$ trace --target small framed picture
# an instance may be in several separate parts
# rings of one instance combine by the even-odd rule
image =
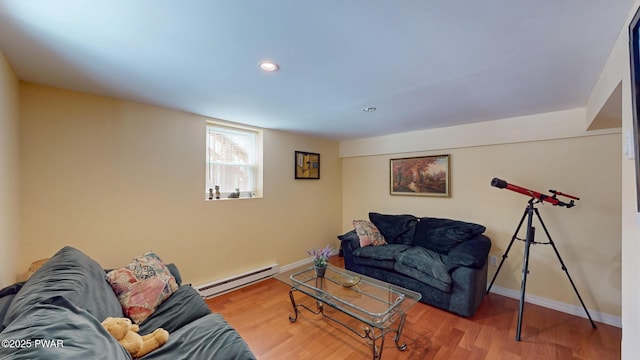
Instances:
[[[294,166],[295,175],[295,179],[320,179],[320,154],[316,153],[305,152],[299,151],[295,151]]]
[[[450,166],[449,155],[438,155],[436,156],[428,156],[394,159],[390,159],[390,191],[391,195],[404,195],[425,196],[450,197]]]

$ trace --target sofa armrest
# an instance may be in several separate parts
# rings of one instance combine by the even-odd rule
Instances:
[[[355,250],[360,247],[359,237],[358,236],[355,229],[352,230],[342,235],[337,236],[337,237],[341,242],[341,246],[343,250],[343,251],[347,251],[351,252]]]
[[[5,288],[0,290],[0,332],[6,327],[2,324],[4,320],[5,316],[12,301],[15,296],[25,283],[23,282],[19,282],[11,285]]]
[[[342,256],[343,254],[344,260],[345,268],[349,270],[356,271],[358,266],[354,263],[353,256],[353,252],[360,247],[359,237],[358,236],[355,229],[337,237],[341,242]]]
[[[443,257],[445,265],[448,271],[450,272],[461,266],[475,268],[479,269],[484,267],[488,257],[489,251],[491,247],[491,241],[486,235],[479,235],[461,243],[450,251],[447,255]]]

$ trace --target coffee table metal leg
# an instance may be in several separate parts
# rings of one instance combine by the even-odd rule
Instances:
[[[314,314],[324,314],[323,309],[323,304],[320,300],[316,302],[317,311],[312,309],[303,303],[297,304],[293,295],[294,291],[300,291],[293,287],[289,291],[289,295],[293,310],[294,314],[289,316],[289,320],[292,322],[296,321],[300,312],[298,308],[302,307]]]
[[[396,332],[394,340],[396,347],[401,351],[405,351],[407,348],[406,342],[399,343],[405,323],[406,315],[404,312],[399,312],[399,317],[389,323],[389,327],[385,327],[381,328],[366,326],[359,331],[352,327],[348,324],[330,316],[324,312],[324,303],[316,298],[316,303],[317,311],[310,308],[303,303],[297,304],[293,292],[299,290],[293,287],[289,291],[289,295],[294,313],[288,317],[291,322],[296,321],[300,312],[298,307],[302,307],[315,314],[321,314],[325,317],[341,325],[350,330],[357,335],[371,342],[372,351],[374,360],[381,360],[385,336],[391,332]],[[390,327],[397,321],[398,323],[397,328]],[[380,338],[380,344],[377,343]]]
[[[293,311],[294,314],[289,316],[289,318],[290,322],[295,322],[297,319],[299,312],[297,308],[293,294],[294,288],[291,288],[289,291],[289,295],[291,303],[292,303]]]
[[[405,351],[407,348],[406,341],[401,344],[399,343],[403,328],[405,323],[406,315],[405,313],[402,313],[400,319],[397,331],[396,330],[396,335],[394,340],[397,348],[401,351]]]
[[[363,328],[366,337],[370,342],[371,340],[373,359],[376,360],[381,360],[384,343],[384,331],[381,330],[381,334],[376,336],[376,332],[375,328],[365,327]],[[379,347],[376,344],[378,338],[381,339]]]

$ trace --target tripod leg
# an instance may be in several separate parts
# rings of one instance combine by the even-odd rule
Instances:
[[[526,240],[523,263],[522,274],[520,297],[518,316],[518,320],[516,334],[516,340],[519,341],[521,340],[521,330],[525,299],[526,285],[527,278],[528,272],[528,265],[530,245],[533,243],[535,234],[535,228],[531,226],[531,215],[529,219]]]
[[[530,245],[534,243],[535,233],[535,229],[532,225],[533,219],[533,213],[535,209],[533,203],[533,198],[528,202],[528,206],[526,211],[527,217],[527,231],[526,235],[524,257],[523,262],[522,277],[520,298],[518,316],[518,321],[516,335],[516,340],[521,341],[521,330],[525,299],[526,283],[528,272],[528,268]]]
[[[562,259],[559,252],[556,247],[537,209],[535,209],[536,214],[542,226],[557,257],[561,265],[563,270],[567,276],[588,318],[592,326],[595,330],[597,327],[590,315],[576,287],[569,273],[567,268]]]
[[[521,219],[512,237],[510,242],[503,255],[500,263],[495,273],[494,274],[489,286],[486,291],[486,294],[488,294],[496,279],[496,278],[502,267],[504,262],[508,256],[508,254],[513,244],[516,239],[524,220],[528,213],[528,209],[525,209],[525,210]]]

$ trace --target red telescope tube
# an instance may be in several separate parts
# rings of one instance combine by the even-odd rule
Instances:
[[[580,200],[579,198],[556,191],[551,191],[555,194],[552,196],[547,195],[528,189],[515,185],[507,183],[507,181],[497,178],[493,178],[490,185],[499,188],[504,188],[539,200],[548,202],[555,206],[564,206],[569,208],[575,205],[572,199],[569,203],[565,203],[557,199],[556,195],[561,195],[569,197],[573,199]]]

